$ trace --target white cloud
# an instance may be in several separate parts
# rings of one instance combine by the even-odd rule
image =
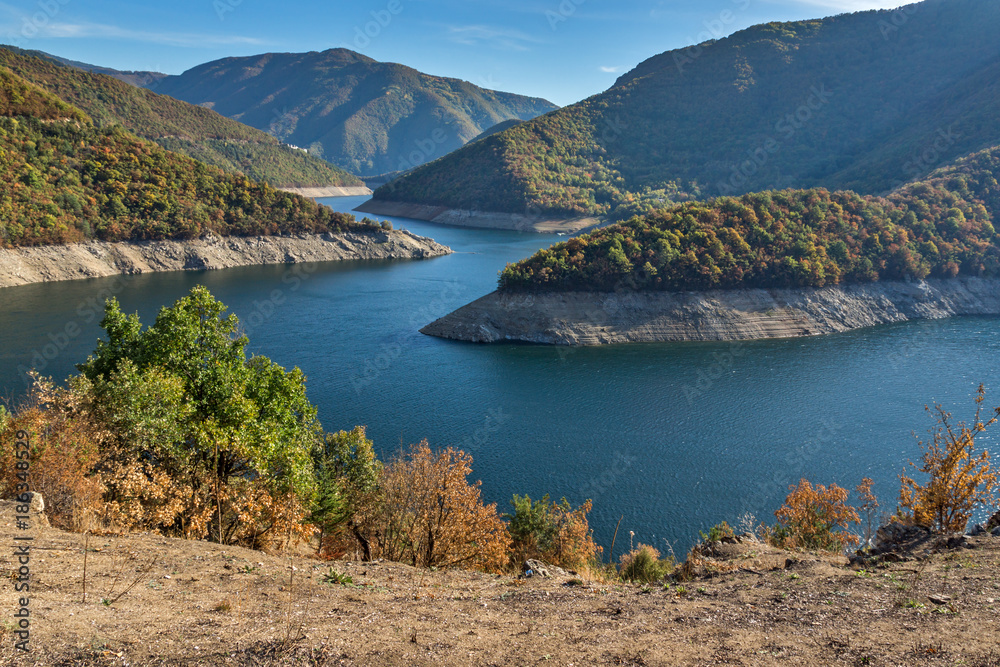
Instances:
[[[266,40],[236,35],[225,35],[134,30],[113,25],[94,23],[77,23],[35,20],[23,15],[19,20],[7,29],[12,33],[20,33],[24,31],[22,23],[29,26],[31,37],[57,38],[86,38],[111,39],[160,44],[179,47],[191,47],[220,46],[242,44],[266,44]]]
[[[538,40],[520,31],[483,25],[446,25],[448,39],[455,43],[471,46],[476,46],[483,44],[502,50],[515,51],[530,51],[530,44],[538,43]]]
[[[608,73],[616,73],[623,69],[619,66],[600,66],[599,69],[601,72]]]

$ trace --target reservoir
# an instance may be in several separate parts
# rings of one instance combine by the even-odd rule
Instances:
[[[623,518],[614,552],[621,554],[632,538],[680,556],[711,525],[749,513],[771,524],[789,486],[801,478],[853,488],[865,476],[872,477],[884,511],[895,511],[901,470],[920,455],[913,433],[923,437],[934,422],[923,406],[939,401],[959,419],[972,419],[976,387],[987,385],[987,406],[1000,406],[1000,318],[964,318],[896,324],[823,337],[734,343],[671,343],[582,348],[468,344],[423,336],[417,329],[494,289],[498,270],[561,239],[557,236],[446,227],[407,219],[391,219],[394,225],[449,245],[456,254],[423,261],[326,263],[314,265],[250,267],[207,272],[177,272],[0,288],[0,396],[15,401],[25,392],[23,368],[43,364],[43,374],[62,380],[91,352],[100,333],[100,299],[112,293],[148,326],[158,311],[201,283],[240,317],[250,338],[250,351],[307,373],[309,394],[327,431],[365,424],[382,458],[426,437],[433,447],[453,446],[472,452],[474,478],[481,479],[483,497],[508,512],[512,493],[568,499],[573,505],[592,498],[591,526],[606,555],[617,521]],[[364,197],[320,200],[338,210],[351,211]],[[983,445],[997,442],[997,430],[980,437]]]

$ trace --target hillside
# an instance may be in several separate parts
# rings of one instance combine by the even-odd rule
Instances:
[[[37,50],[23,49],[9,45],[2,45],[2,48],[9,50],[20,55],[36,57],[58,64],[86,71],[92,73],[107,75],[136,86],[146,86],[167,75],[160,72],[146,71],[135,71],[131,70],[125,71],[115,69],[72,60]]]
[[[915,278],[1000,275],[1000,237],[994,225],[1000,217],[1000,189],[995,178],[1000,172],[1000,146],[964,158],[931,174],[927,179],[910,183],[888,197],[864,196],[848,191],[829,192],[823,189],[771,191],[688,203],[623,222],[553,246],[504,269],[499,280],[500,291],[612,291],[619,289],[667,291],[756,287],[811,287]]]
[[[605,92],[477,142],[377,189],[374,199],[457,209],[562,216],[596,215],[620,220],[676,201],[773,189],[823,187],[877,194],[924,175],[952,159],[999,143],[1000,35],[993,29],[1000,21],[1000,5],[973,0],[928,0],[894,11],[869,11],[810,21],[758,25],[717,41],[659,54],[638,65]]]
[[[275,187],[318,186],[362,186],[359,179],[307,153],[288,147],[265,133],[205,109],[138,87],[104,74],[92,73],[57,63],[54,56],[43,58],[3,48],[0,52],[0,65],[86,112],[100,129],[117,124],[142,137],[153,141],[166,148],[234,173],[239,172],[256,181],[266,181]]]
[[[583,575],[540,577],[497,576],[458,570],[426,570],[389,562],[324,562],[301,556],[275,555],[202,541],[189,541],[149,534],[85,536],[35,524],[31,562],[30,654],[16,654],[14,636],[7,634],[0,650],[0,662],[30,665],[308,665],[313,667],[403,665],[447,666],[548,664],[557,665],[956,665],[997,667],[1000,644],[995,633],[1000,565],[1000,537],[929,538],[879,564],[844,566],[845,557],[775,550],[755,541],[720,543],[714,566],[696,580],[648,585],[594,581]],[[0,530],[8,541],[14,537],[14,502],[0,502]],[[0,601],[7,609],[17,610],[14,586],[4,586]],[[5,569],[14,570],[16,557],[7,551],[0,559]],[[86,596],[82,589],[86,549]]]
[[[117,127],[95,127],[83,112],[0,67],[0,103],[6,116],[0,117],[0,136],[3,140],[0,163],[0,247],[35,246],[95,239],[107,241],[171,239],[191,239],[208,232],[220,235],[265,235],[283,233],[318,233],[370,227],[303,198],[170,152]]]
[[[322,52],[261,54],[257,56],[228,58],[203,64],[176,76],[167,77],[155,83],[157,91],[213,110],[270,133],[285,142],[304,147],[332,163],[356,173],[366,175],[404,171],[455,150],[502,120],[533,118],[557,108],[545,100],[484,89],[464,81],[428,75],[398,64],[380,62],[346,49],[333,49]]]

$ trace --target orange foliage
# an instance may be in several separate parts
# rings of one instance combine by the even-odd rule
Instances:
[[[846,504],[849,492],[833,483],[828,487],[821,485],[813,486],[808,480],[802,479],[797,486],[792,486],[783,506],[775,513],[779,523],[772,535],[772,539],[780,546],[787,548],[821,549],[834,551],[842,549],[848,545],[858,545],[858,537],[847,532],[833,530],[838,527],[845,529],[860,520],[856,510]]]
[[[377,550],[383,558],[425,567],[444,567],[459,566],[487,571],[500,571],[506,563],[510,540],[504,523],[497,514],[496,504],[482,505],[479,482],[471,484],[466,480],[471,471],[472,456],[451,448],[435,453],[425,440],[390,461],[379,484],[381,506],[373,527]]]
[[[998,473],[991,467],[989,451],[976,451],[975,437],[1000,419],[1000,408],[996,409],[993,417],[984,423],[981,419],[985,390],[981,384],[976,397],[977,410],[972,424],[960,423],[954,428],[950,421],[951,415],[939,405],[935,406],[937,426],[930,431],[933,440],[919,443],[923,451],[920,467],[909,461],[910,466],[929,476],[927,483],[922,485],[904,473],[900,475],[901,483],[898,517],[908,522],[933,528],[938,531],[963,532],[977,505],[995,505]]]

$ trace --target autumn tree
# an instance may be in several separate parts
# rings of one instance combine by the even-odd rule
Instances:
[[[456,566],[497,572],[505,567],[510,540],[504,523],[498,515],[495,504],[484,505],[481,499],[479,482],[469,483],[467,479],[471,472],[472,457],[463,451],[450,448],[434,453],[425,439],[392,459],[386,467],[379,485],[380,512],[368,529],[382,558],[425,567],[451,567]]]
[[[909,461],[909,466],[926,476],[926,482],[921,484],[904,472],[900,475],[901,485],[897,516],[906,522],[929,527],[937,531],[964,531],[976,507],[995,505],[998,474],[991,464],[989,451],[977,449],[975,438],[1000,419],[1000,408],[996,409],[990,419],[983,421],[984,386],[980,385],[975,400],[977,407],[973,423],[952,424],[952,415],[937,403],[933,411],[927,406],[927,413],[936,414],[937,425],[929,431],[932,439],[918,443],[923,451],[920,466]]]
[[[858,545],[858,537],[845,531],[851,524],[859,522],[859,516],[854,508],[846,504],[849,492],[833,483],[828,487],[818,484],[814,486],[806,479],[801,479],[798,485],[792,486],[783,506],[775,513],[779,523],[771,534],[771,540],[781,547],[838,551],[849,545]]]

